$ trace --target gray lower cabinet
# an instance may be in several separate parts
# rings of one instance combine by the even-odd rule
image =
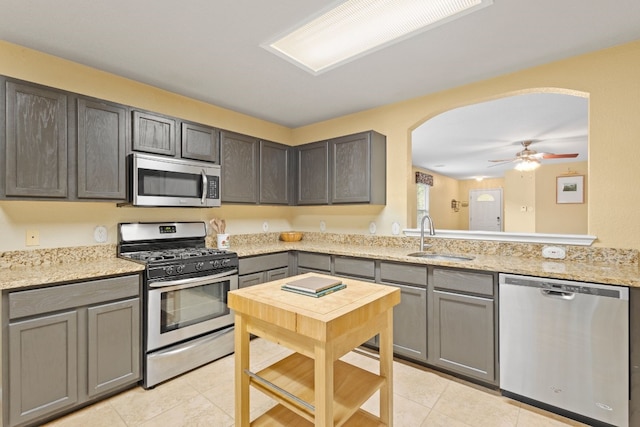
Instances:
[[[269,281],[281,279],[289,276],[289,252],[287,252],[239,258],[239,288],[242,288],[268,282]]]
[[[47,419],[83,404],[137,383],[141,378],[141,346],[140,275],[131,275],[8,293],[3,294],[3,324],[8,337],[2,353],[3,371],[8,373],[3,380],[3,425],[12,426],[36,425]]]
[[[68,95],[61,91],[25,82],[5,81],[5,113],[4,117],[6,137],[4,151],[5,168],[4,177],[5,186],[4,190],[5,196],[12,196],[42,198],[66,198],[68,194],[67,175],[67,117]]]
[[[311,272],[315,272],[323,274],[331,274],[332,263],[331,256],[332,255],[306,252],[298,252],[297,255],[296,274],[301,274]]]
[[[423,362],[427,361],[427,266],[384,262],[380,262],[380,283],[399,288],[401,292],[401,303],[394,308],[393,338],[394,353],[406,357]]]
[[[496,286],[495,274],[464,270],[437,268],[433,268],[430,289],[431,306],[429,327],[429,363],[488,383],[497,384],[497,352],[496,315],[497,305],[494,301]]]
[[[126,153],[129,131],[128,110],[125,106],[84,98],[77,98],[77,198],[126,200]]]

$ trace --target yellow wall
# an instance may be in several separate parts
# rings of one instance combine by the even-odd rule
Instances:
[[[300,207],[296,208],[244,207],[227,206],[218,210],[178,212],[174,210],[116,208],[109,203],[0,202],[0,229],[4,233],[0,250],[23,248],[25,228],[41,228],[42,246],[65,246],[92,244],[92,227],[99,224],[108,225],[113,243],[115,226],[122,218],[138,220],[210,217],[215,215],[230,220],[230,233],[259,232],[263,221],[268,220],[271,230],[290,228],[306,231],[317,231],[321,220],[326,221],[328,231],[368,232],[369,223],[375,220],[379,234],[390,234],[391,224],[396,220],[404,229],[414,214],[408,210],[408,194],[411,178],[411,131],[426,120],[450,109],[509,95],[543,90],[556,91],[566,90],[588,95],[589,101],[589,233],[598,236],[598,246],[640,249],[640,222],[630,220],[628,212],[638,211],[640,200],[634,196],[636,183],[640,182],[640,170],[636,163],[640,155],[640,40],[627,44],[436,93],[292,130],[160,90],[116,76],[0,41],[0,74],[11,76],[135,106],[293,145],[373,129],[387,136],[387,206]],[[55,240],[46,236],[55,233]]]
[[[640,77],[640,40],[623,45],[579,56],[402,102],[295,129],[293,133],[296,144],[372,128],[387,136],[388,203],[377,218],[378,229],[385,229],[394,219],[403,218],[401,225],[410,224],[413,213],[407,209],[411,164],[410,131],[426,120],[447,110],[505,96],[523,93],[545,91],[570,93],[589,97],[589,140],[588,233],[599,237],[595,244],[599,246],[623,248],[640,248],[640,222],[631,220],[628,213],[640,210],[640,199],[632,196],[640,177],[637,161],[640,156]],[[293,223],[297,229],[307,226],[308,221],[294,213]]]
[[[415,176],[415,172],[418,171],[429,174],[433,176],[433,185],[429,191],[429,196],[430,202],[429,211],[435,228],[440,229],[459,229],[459,220],[460,212],[455,212],[451,207],[451,200],[455,199],[459,200],[459,181],[443,175],[421,168],[413,167],[411,175],[412,177],[409,189],[409,194],[413,196],[408,199],[409,206],[408,211],[412,214],[408,224],[409,228],[415,228],[420,226],[417,223],[417,202],[415,197],[416,191]]]
[[[503,197],[504,201],[504,214],[505,220],[504,227],[504,231],[509,232],[517,232],[532,233],[536,232],[536,217],[537,213],[536,202],[536,171],[522,172],[515,170],[510,170],[505,173],[505,184]]]
[[[540,167],[536,172],[536,205],[535,228],[536,232],[548,233],[588,234],[588,202],[587,197],[589,185],[588,162],[573,162],[571,163],[548,165]],[[569,174],[584,175],[585,203],[579,204],[556,204],[556,180],[558,176]]]

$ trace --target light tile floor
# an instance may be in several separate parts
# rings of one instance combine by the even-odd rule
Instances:
[[[234,426],[233,359],[231,355],[148,390],[137,387],[46,424],[47,427],[103,427],[150,426],[229,427]],[[399,427],[540,427],[582,426],[584,425],[501,396],[496,392],[425,368],[401,361],[394,361],[394,426]],[[251,370],[256,371],[288,355],[289,350],[261,339],[253,339],[251,343]],[[378,362],[375,356],[365,351],[357,350],[344,356],[344,360],[371,371],[377,372]],[[251,405],[251,420],[274,405],[273,401],[258,391],[252,390],[250,395]],[[378,415],[378,398],[377,394],[364,404],[364,409]]]

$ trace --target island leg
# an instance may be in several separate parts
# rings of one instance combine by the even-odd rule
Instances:
[[[315,349],[315,359],[314,364],[315,371],[314,375],[315,397],[315,409],[314,413],[315,417],[315,427],[326,427],[333,426],[333,401],[334,379],[334,370],[333,355],[327,346],[327,343],[321,342],[316,344]]]
[[[234,336],[235,363],[235,427],[249,427],[250,402],[249,401],[249,377],[245,372],[249,367],[249,335],[247,328],[246,319],[240,314],[235,313],[235,338]]]
[[[380,390],[380,416],[382,423],[389,427],[393,427],[393,310],[386,311],[386,318],[385,327],[379,331],[379,352],[380,376],[384,377],[385,381]]]

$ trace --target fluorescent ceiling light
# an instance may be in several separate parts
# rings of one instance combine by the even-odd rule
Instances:
[[[262,46],[314,74],[318,74],[373,51],[415,35],[425,30],[460,17],[468,13],[493,4],[493,0],[348,0],[318,17],[306,23],[275,41],[264,44]]]

